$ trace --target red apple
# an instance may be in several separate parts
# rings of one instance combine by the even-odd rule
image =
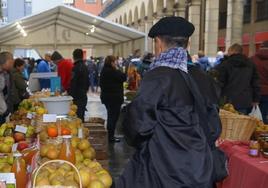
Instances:
[[[17,150],[21,151],[27,148],[28,148],[29,145],[28,144],[26,141],[20,141],[18,144]]]
[[[25,141],[25,134],[17,132],[17,133],[14,134],[14,136],[15,142],[24,141]]]

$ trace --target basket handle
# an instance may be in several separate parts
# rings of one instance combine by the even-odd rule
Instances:
[[[78,170],[75,165],[74,165],[68,161],[62,160],[50,160],[52,161],[48,161],[42,164],[36,171],[33,182],[33,188],[35,188],[36,181],[37,175],[38,175],[40,170],[45,166],[48,164],[53,163],[58,163],[56,162],[62,163],[66,163],[73,167],[78,175],[79,179],[79,188],[82,188],[82,182],[80,174]],[[34,170],[33,174],[35,172]]]

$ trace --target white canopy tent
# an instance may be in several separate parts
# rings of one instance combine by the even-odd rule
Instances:
[[[59,50],[66,58],[71,56],[73,49],[78,48],[82,48],[87,50],[88,54],[95,56],[104,56],[110,54],[125,56],[129,55],[135,49],[147,50],[147,45],[146,34],[124,26],[93,15],[68,6],[58,6],[51,9],[32,15],[26,17],[4,26],[0,28],[0,45],[1,51],[5,50],[12,51],[17,48],[24,48],[35,49],[42,55],[47,51]]]

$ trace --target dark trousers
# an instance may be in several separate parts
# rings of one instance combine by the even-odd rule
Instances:
[[[91,91],[94,93],[95,91],[95,74],[90,74],[89,78]]]
[[[237,111],[245,115],[247,115],[252,111],[252,107],[248,107],[250,108],[240,108],[236,109]]]
[[[4,124],[6,121],[5,117],[6,119],[6,117],[2,115],[0,115],[0,125]]]
[[[268,114],[268,95],[262,95],[260,101],[259,106],[262,114],[263,122],[266,124],[268,124],[267,116]]]
[[[116,124],[118,120],[120,114],[121,108],[121,103],[105,103],[105,106],[107,110],[108,116],[107,124],[108,134],[109,138],[113,138],[114,136],[115,130],[116,128]]]
[[[74,104],[77,105],[77,114],[76,112],[78,119],[79,117],[82,121],[83,122],[84,122],[84,118],[86,109],[87,101],[87,97],[83,97],[83,98],[76,100],[74,100]]]

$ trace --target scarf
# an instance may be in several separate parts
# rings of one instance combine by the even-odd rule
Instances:
[[[187,57],[187,51],[181,47],[175,47],[177,48],[172,48],[160,54],[160,56],[156,58],[154,62],[150,65],[150,70],[152,70],[158,67],[168,67],[174,69],[179,69],[187,73],[188,72],[187,65],[188,58]]]

